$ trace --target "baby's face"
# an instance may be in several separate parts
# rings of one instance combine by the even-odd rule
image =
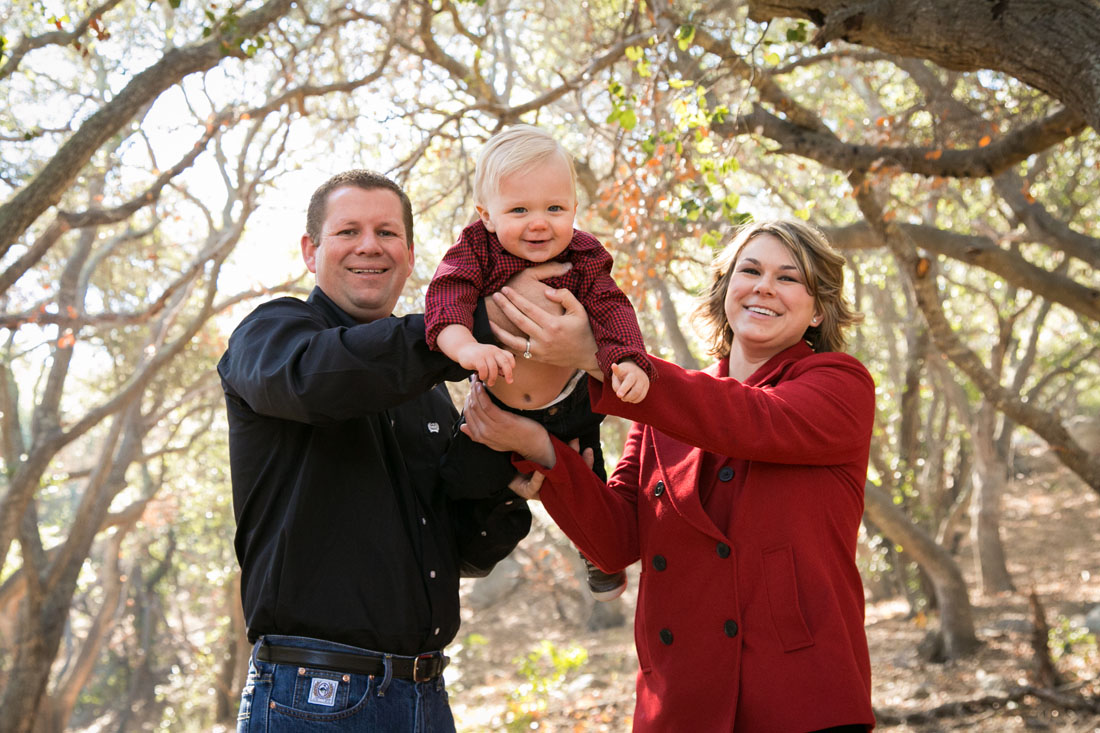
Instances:
[[[573,225],[577,202],[567,162],[559,156],[554,155],[526,169],[501,178],[499,190],[477,209],[488,230],[496,233],[505,250],[528,261],[539,263],[550,260],[566,249],[573,236]]]

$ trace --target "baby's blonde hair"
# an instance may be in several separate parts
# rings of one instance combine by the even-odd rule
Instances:
[[[489,198],[499,192],[502,179],[514,173],[525,170],[555,155],[560,155],[568,167],[574,194],[576,189],[576,172],[572,156],[562,145],[543,129],[529,124],[518,124],[509,127],[492,136],[482,149],[477,159],[474,181],[474,194],[477,205],[484,206]]]

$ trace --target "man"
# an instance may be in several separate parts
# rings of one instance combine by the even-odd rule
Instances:
[[[239,730],[309,730],[322,721],[326,730],[454,731],[441,674],[447,661],[442,651],[459,629],[458,575],[484,575],[526,535],[531,521],[526,504],[501,485],[487,500],[450,501],[440,484],[439,463],[449,444],[457,413],[441,380],[463,380],[469,373],[426,345],[423,316],[391,317],[414,262],[412,204],[397,184],[374,172],[358,170],[337,175],[318,188],[310,202],[300,250],[317,283],[307,300],[285,297],[258,306],[235,330],[218,367],[227,401],[231,466],[243,603],[254,655],[242,699]],[[483,313],[476,325],[482,338],[490,333]]]

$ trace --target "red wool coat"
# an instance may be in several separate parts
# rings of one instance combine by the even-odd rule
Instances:
[[[864,595],[854,558],[874,412],[874,382],[856,359],[841,353],[816,354],[802,342],[777,355],[743,383],[729,378],[726,359],[704,371],[690,371],[655,358],[659,376],[642,404],[624,404],[598,382],[590,382],[594,410],[634,420],[621,459],[605,487],[573,450],[555,440],[556,464],[547,474],[540,496],[550,514],[587,557],[609,572],[642,560],[635,635],[639,664],[634,731],[693,731],[802,732],[843,724],[874,724],[870,695],[870,664],[864,628]],[[717,498],[722,518],[713,521],[700,502],[700,487],[729,494]],[[522,470],[540,470],[534,463],[518,462]]]

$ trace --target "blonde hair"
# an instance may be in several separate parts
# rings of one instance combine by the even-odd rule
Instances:
[[[474,195],[477,205],[485,205],[488,199],[499,192],[502,179],[514,173],[525,170],[555,155],[560,155],[568,167],[574,193],[577,179],[573,158],[565,148],[546,131],[533,125],[519,124],[508,127],[492,136],[482,149],[477,159],[474,181]]]
[[[817,352],[842,351],[847,343],[843,330],[864,319],[852,306],[843,294],[845,258],[834,250],[822,232],[811,225],[798,220],[783,219],[749,223],[739,228],[733,239],[715,258],[712,264],[713,282],[694,313],[695,319],[709,332],[710,354],[722,359],[729,355],[734,334],[725,311],[725,300],[734,268],[743,249],[754,238],[763,234],[769,234],[779,239],[791,254],[818,312],[822,314],[821,324],[809,326],[802,338]]]

